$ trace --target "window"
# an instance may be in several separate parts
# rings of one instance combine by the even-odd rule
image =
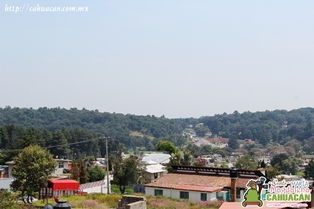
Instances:
[[[58,168],[64,168],[64,166],[63,162],[59,162],[58,164]]]
[[[207,193],[201,193],[200,196],[201,201],[207,201]]]
[[[158,177],[158,173],[154,173],[154,179],[157,179]]]
[[[242,190],[238,189],[236,191],[236,198],[239,199],[241,198],[241,194],[240,191]]]
[[[181,191],[180,192],[180,199],[189,199],[189,192]]]
[[[163,196],[163,190],[157,189],[155,189],[154,192],[155,196]]]

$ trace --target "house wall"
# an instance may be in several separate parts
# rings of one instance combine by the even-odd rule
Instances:
[[[163,172],[161,172],[157,173],[157,178],[155,178],[155,173],[147,173],[147,171],[144,175],[145,181],[145,183],[150,183],[155,182],[153,181],[159,178],[160,178],[166,174]]]
[[[9,172],[8,175],[9,178],[13,178],[12,173],[12,171],[13,165],[8,165],[9,170],[7,171]]]
[[[57,165],[55,171],[53,173],[57,175],[59,175],[63,174],[63,170],[65,169],[69,169],[69,161],[57,161]],[[59,163],[63,163],[63,167],[61,168],[59,168]]]
[[[150,195],[154,196],[155,192],[154,193],[155,189],[158,189],[163,190],[163,196],[168,197],[180,199],[180,191],[184,191],[183,190],[179,190],[171,189],[160,188],[146,187],[145,189],[145,193],[146,195]],[[188,191],[189,193],[189,200],[197,201],[201,201],[201,193],[206,193],[206,192]],[[214,193],[207,193],[207,201],[214,200],[216,200],[216,192],[212,192]]]
[[[243,198],[244,190],[240,190],[240,198],[236,198],[236,202],[242,202]]]
[[[145,194],[148,195],[154,196],[154,189],[156,188],[149,187],[145,187]]]
[[[144,174],[145,182],[145,183],[149,183],[153,182],[154,178],[153,174],[151,173],[146,173]]]
[[[0,189],[5,189],[9,191],[10,191],[10,184],[12,183],[13,179],[11,178],[1,178],[0,181]]]

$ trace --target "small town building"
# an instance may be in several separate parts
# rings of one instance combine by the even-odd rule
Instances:
[[[157,179],[162,177],[166,175],[167,173],[166,167],[156,162],[152,161],[148,161],[147,163],[146,161],[145,171],[144,173],[145,183],[149,183],[153,182]]]
[[[159,164],[163,164],[164,165],[168,163],[169,163],[170,159],[171,156],[168,154],[144,154],[142,157],[141,162],[143,162],[145,164],[150,161],[153,161]]]
[[[252,179],[257,179],[265,174],[258,170],[250,170],[238,169],[236,175],[232,177],[231,174],[231,170],[227,168],[215,168],[191,166],[173,166],[174,172],[170,173],[158,179],[154,182],[145,185],[145,194],[155,196],[164,196],[173,198],[186,199],[197,201],[212,201],[216,200],[229,201],[235,201],[240,202],[245,191],[247,182]]]

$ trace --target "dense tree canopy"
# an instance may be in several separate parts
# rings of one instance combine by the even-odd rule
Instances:
[[[314,163],[313,159],[312,159],[305,168],[305,172],[303,173],[305,173],[305,177],[309,179],[314,179]]]
[[[36,109],[20,108],[12,108],[8,106],[4,108],[0,108],[0,148],[3,150],[9,150],[20,149],[32,144],[37,144],[44,147],[53,145],[56,143],[62,143],[63,147],[52,147],[48,149],[55,155],[59,155],[70,156],[73,152],[80,156],[104,156],[105,152],[103,140],[95,140],[88,143],[80,144],[73,144],[87,139],[98,138],[101,136],[109,136],[120,144],[118,150],[114,147],[115,151],[120,152],[126,148],[132,148],[145,146],[147,150],[156,150],[155,146],[160,139],[169,141],[181,149],[186,142],[186,136],[182,135],[182,131],[187,127],[192,127],[196,130],[198,135],[203,135],[207,131],[211,132],[213,136],[218,135],[228,138],[232,138],[232,135],[236,135],[239,140],[252,139],[266,147],[271,142],[280,144],[285,146],[289,154],[293,155],[302,150],[308,153],[314,152],[314,108],[303,108],[289,111],[281,110],[258,112],[253,113],[249,112],[240,113],[236,110],[231,114],[224,113],[213,116],[205,116],[198,119],[192,118],[168,119],[164,117],[146,116],[137,116],[129,114],[126,115],[114,113],[102,113],[97,110],[90,111],[85,109],[79,110],[75,107],[68,110],[63,108],[47,108],[45,107]],[[11,152],[5,154],[7,160],[18,154]],[[299,146],[295,143],[288,143],[292,140],[298,142]]]
[[[102,180],[104,179],[106,173],[104,169],[104,168],[101,167],[101,166],[96,165],[88,167],[88,169],[89,181],[92,182]]]
[[[167,141],[159,140],[156,146],[157,150],[160,151],[164,151],[165,153],[172,154],[178,152],[178,148],[173,145],[170,141]]]
[[[135,156],[130,156],[129,158],[122,160],[121,157],[117,157],[114,162],[113,181],[113,183],[118,185],[120,190],[121,194],[124,194],[126,186],[132,184],[136,184],[139,177],[139,171],[140,167],[137,160]]]
[[[236,162],[235,166],[236,168],[247,169],[253,169],[251,170],[257,169],[258,165],[259,164],[255,161],[254,157],[253,157],[248,154],[246,155],[245,155],[239,158],[238,159]]]
[[[283,167],[282,165],[285,159],[286,160],[290,157],[285,153],[281,153],[279,154],[274,156],[271,161],[271,165],[274,167],[277,163],[281,169]]]
[[[141,146],[145,144],[142,137],[136,137],[131,135],[132,132],[139,132],[146,136],[151,136],[157,138],[165,137],[171,135],[175,135],[179,137],[181,134],[183,129],[175,119],[168,119],[164,117],[157,117],[148,115],[146,116],[137,116],[129,114],[126,115],[114,113],[102,113],[97,110],[90,111],[85,109],[79,110],[76,108],[72,108],[69,110],[62,108],[47,108],[45,107],[36,109],[18,108],[13,108],[9,107],[0,108],[0,125],[4,125],[8,123],[14,124],[15,126],[32,127],[41,130],[55,131],[60,130],[65,127],[68,129],[80,128],[97,135],[106,136],[116,139],[128,147]],[[55,140],[62,140],[62,138],[55,137]]]
[[[292,156],[290,156],[285,153],[281,153],[279,154],[274,156],[271,161],[271,165],[274,167],[278,166],[277,167],[278,169],[287,174],[293,174],[293,175],[297,173],[298,169],[299,161],[299,159]]]
[[[22,150],[14,159],[15,164],[12,170],[12,175],[15,179],[11,185],[14,190],[21,190],[23,196],[34,196],[36,192],[38,192],[40,188],[46,187],[47,183],[48,175],[52,173],[55,169],[57,165],[56,161],[53,158],[49,151],[45,150],[41,148],[37,145],[30,145]]]
[[[229,139],[229,141],[228,146],[233,149],[238,149],[239,147],[239,143],[236,135],[232,134]]]
[[[83,158],[87,156],[93,156],[94,159],[98,157],[103,157],[106,155],[105,140],[100,137],[82,129],[77,128],[73,129],[66,129],[64,128],[60,130],[50,131],[45,130],[43,131],[33,128],[18,127],[11,124],[7,124],[2,127],[0,125],[0,142],[4,142],[0,148],[3,151],[0,155],[0,163],[2,164],[13,159],[22,149],[29,145],[38,145],[47,148],[55,157],[73,159]],[[126,147],[116,139],[110,138],[108,141],[108,151],[113,154],[118,155],[126,151]]]

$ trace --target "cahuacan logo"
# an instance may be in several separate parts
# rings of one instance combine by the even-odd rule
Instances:
[[[268,189],[268,185],[266,182],[266,178],[262,177],[260,177],[259,180],[254,180],[252,179],[247,182],[246,186],[246,190],[243,196],[242,206],[245,207],[249,206],[253,206],[262,207],[264,203],[262,199],[262,191]]]
[[[266,178],[261,177],[257,180],[252,179],[247,182],[246,186],[246,190],[243,196],[243,199],[241,203],[243,207],[251,206],[258,207],[262,207],[266,203],[268,207],[279,207],[277,206],[286,207],[307,207],[306,202],[311,202],[311,191],[309,188],[309,183],[304,179],[300,180],[288,181],[283,180],[279,181],[276,179],[267,183],[266,182]]]

